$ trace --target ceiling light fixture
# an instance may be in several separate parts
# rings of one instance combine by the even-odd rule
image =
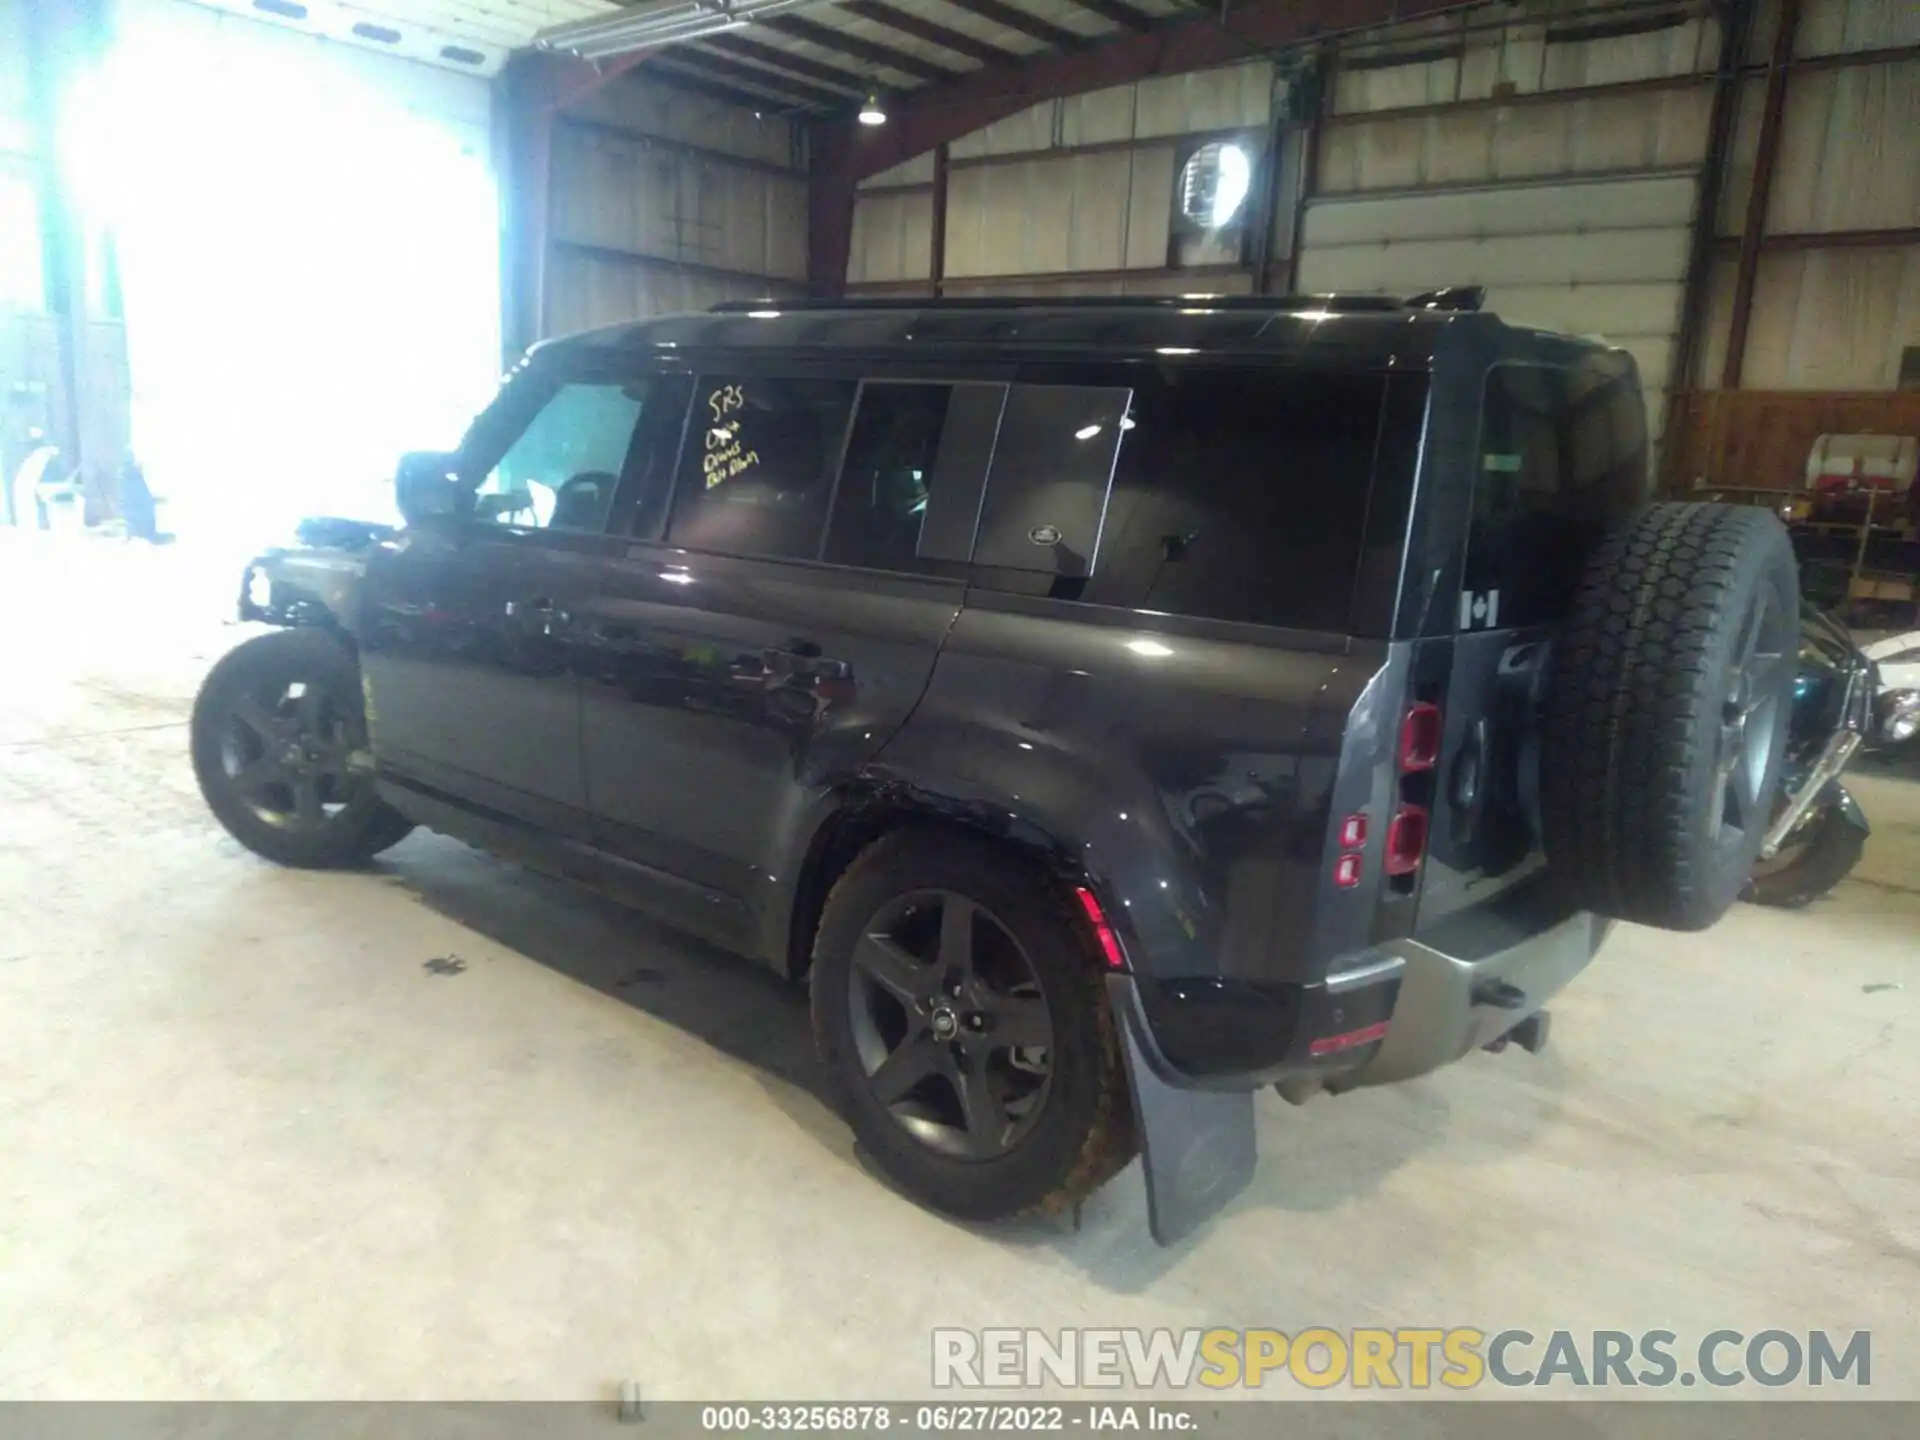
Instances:
[[[858,114],[858,120],[863,125],[872,127],[885,124],[888,118],[876,93],[870,93]]]

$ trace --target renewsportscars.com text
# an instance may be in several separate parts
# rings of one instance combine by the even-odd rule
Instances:
[[[1490,1384],[1508,1387],[1866,1387],[1872,1382],[1870,1331],[1715,1330],[1692,1341],[1668,1330],[1486,1331],[1475,1328],[1312,1328],[1290,1333],[1272,1329],[1031,1329],[935,1330],[932,1335],[932,1385],[942,1389],[1129,1387],[1134,1389],[1249,1388],[1468,1390]]]

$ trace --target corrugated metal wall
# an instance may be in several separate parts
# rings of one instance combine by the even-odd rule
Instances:
[[[802,141],[791,123],[637,78],[608,85],[556,125],[553,148],[545,329],[555,334],[654,314],[705,308],[720,300],[795,293],[805,285],[807,197]]]
[[[1705,83],[1590,95],[1594,87],[1632,86],[1710,72],[1718,53],[1719,28],[1710,16],[1672,10],[1647,18],[1657,29],[1580,39],[1565,12],[1472,30],[1477,14],[1420,27],[1423,35],[1345,51],[1337,60],[1332,109],[1320,132],[1319,184],[1307,203],[1298,273],[1299,288],[1408,294],[1449,284],[1486,286],[1489,306],[1510,319],[1554,329],[1601,335],[1635,354],[1658,426],[1678,335],[1700,170],[1707,156],[1711,90]],[[1397,66],[1399,53],[1432,56],[1435,49],[1452,52]]]
[[[1265,144],[1274,74],[1269,63],[1257,60],[1223,70],[1162,78],[1042,103],[951,144],[943,293],[1143,293],[1194,288],[1193,278],[1168,275],[1169,221],[1181,144],[1203,134],[1244,134],[1255,149]],[[934,157],[925,155],[867,181],[856,205],[848,280],[853,288],[926,288],[931,282]],[[1250,281],[1209,265],[1205,289],[1245,290]]]
[[[1819,63],[1840,56],[1920,49],[1920,4],[1910,0],[1804,0],[1782,111],[1778,158],[1766,212],[1740,384],[1744,389],[1877,390],[1895,385],[1902,347],[1920,345],[1920,52],[1827,69]],[[1719,213],[1718,234],[1725,238],[1713,268],[1701,372],[1705,387],[1718,386],[1725,365],[1735,284],[1737,239],[1746,222],[1761,124],[1764,84],[1758,77],[1744,81],[1729,184]],[[1779,0],[1769,0],[1748,59],[1763,64],[1772,47]],[[1885,232],[1892,243],[1874,245],[1868,232]]]
[[[1517,320],[1610,337],[1636,354],[1653,399],[1683,379],[1672,374],[1701,175],[1707,154],[1722,31],[1716,7],[1694,0],[1668,5],[1599,0],[1586,4],[1480,8],[1339,43],[1310,167],[1302,162],[1303,128],[1284,123],[1269,286],[1410,293],[1444,284],[1486,284],[1493,305]],[[1890,388],[1904,346],[1920,344],[1920,11],[1913,0],[1803,0],[1741,378],[1747,388]],[[1206,133],[1240,133],[1265,148],[1275,66],[1252,60],[1223,71],[1154,80],[1042,104],[950,145],[943,294],[1064,294],[1251,290],[1252,267],[1236,254],[1193,269],[1170,268],[1168,231],[1179,148]],[[866,183],[856,209],[848,282],[856,292],[930,288],[935,160],[926,154]],[[1762,0],[1740,89],[1694,384],[1716,385],[1723,368],[1739,247],[1780,0]],[[1296,264],[1289,254],[1302,171],[1312,169]],[[1870,56],[1872,64],[1835,65],[1839,55]]]

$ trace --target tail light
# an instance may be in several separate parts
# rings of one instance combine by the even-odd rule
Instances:
[[[1310,1043],[1309,1052],[1311,1056],[1318,1057],[1373,1043],[1385,1038],[1389,1029],[1389,1022],[1381,1021],[1363,1028],[1341,1034],[1317,1038]]]
[[[1417,702],[1409,708],[1404,718],[1400,736],[1399,767],[1402,776],[1431,770],[1438,761],[1442,735],[1442,716],[1439,707],[1429,702]]]
[[[1428,842],[1434,770],[1439,760],[1443,734],[1443,715],[1438,705],[1423,700],[1410,705],[1403,716],[1397,755],[1399,804],[1387,825],[1382,866],[1395,891],[1410,895],[1414,877],[1424,860]],[[1356,812],[1343,818],[1338,831],[1340,852],[1334,867],[1334,882],[1339,889],[1358,888],[1364,876],[1364,859],[1369,830],[1367,813]]]
[[[1097,898],[1088,887],[1076,888],[1076,896],[1094,932],[1108,966],[1116,970],[1124,968],[1124,958],[1115,934],[1111,927]]]
[[[1443,717],[1439,706],[1426,700],[1409,705],[1400,730],[1398,759],[1400,804],[1387,826],[1383,867],[1394,890],[1410,895],[1428,847],[1431,807],[1434,797],[1434,771],[1440,757],[1443,735]]]
[[[1429,812],[1423,807],[1409,804],[1400,807],[1388,827],[1383,868],[1389,876],[1398,877],[1410,876],[1416,872],[1423,861],[1429,833]]]

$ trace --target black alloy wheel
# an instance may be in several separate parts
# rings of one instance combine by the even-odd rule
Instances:
[[[412,824],[381,800],[377,787],[356,659],[341,640],[320,629],[292,629],[256,637],[235,648],[214,665],[197,696],[190,724],[191,757],[202,794],[219,822],[248,849],[280,864],[307,867],[360,865],[408,834]]]
[[[316,683],[296,680],[259,686],[252,694],[241,690],[226,697],[221,756],[223,770],[234,791],[263,823],[299,833],[318,833],[372,785],[371,756],[356,749],[341,699]]]
[[[987,838],[928,822],[902,826],[868,845],[832,884],[812,939],[809,978],[814,1031],[829,1082],[868,1163],[909,1196],[943,1213],[978,1222],[1067,1209],[1095,1190],[1133,1156],[1135,1139],[1120,1042],[1106,992],[1108,968],[1077,904],[1032,858]]]
[[[1776,603],[1767,588],[1755,588],[1740,626],[1720,712],[1715,754],[1714,787],[1707,814],[1717,823],[1716,841],[1725,848],[1740,848],[1756,832],[1768,829],[1774,808],[1774,796],[1766,789],[1776,750],[1775,739],[1789,699],[1781,671],[1797,663],[1797,618]]]
[[[1052,1075],[1054,1041],[1051,1018],[1032,963],[1005,924],[968,897],[949,890],[926,890],[895,897],[873,915],[851,957],[855,983],[849,989],[850,1025],[867,1084],[876,1100],[917,1140],[944,1155],[985,1161],[1005,1154],[1023,1141],[1046,1103]]]

